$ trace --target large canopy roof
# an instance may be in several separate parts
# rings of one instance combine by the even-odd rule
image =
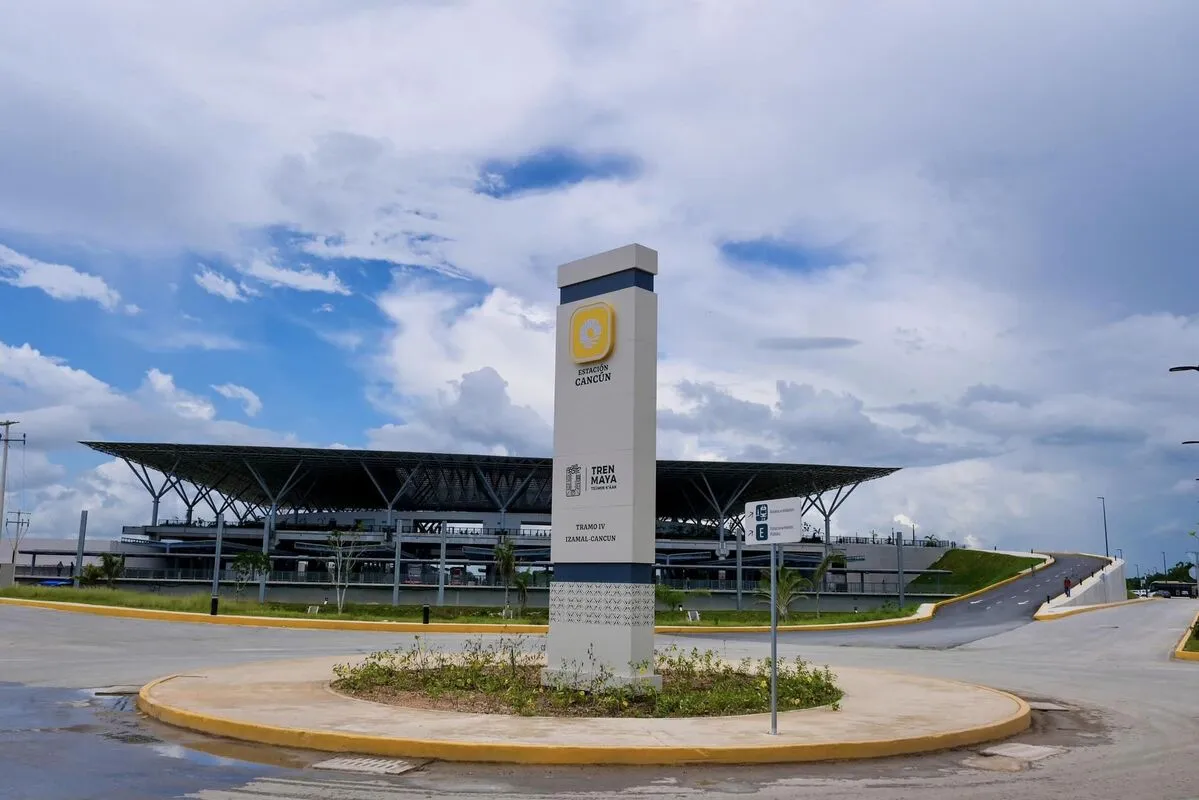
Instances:
[[[155,443],[82,442],[94,450],[125,460],[153,493],[150,470],[161,472],[171,481],[181,481],[244,503],[319,511],[380,509],[477,512],[550,513],[552,458],[362,450]],[[733,515],[746,501],[821,494],[892,474],[898,468],[806,465],[769,463],[659,460],[657,467],[657,516],[685,519],[713,517],[720,508]]]

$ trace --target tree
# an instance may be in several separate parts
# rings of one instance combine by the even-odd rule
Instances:
[[[505,609],[509,605],[509,589],[516,573],[516,560],[514,544],[510,541],[503,541],[495,547],[494,554],[497,575],[504,585],[505,590],[504,601]]]
[[[370,543],[363,540],[361,526],[352,531],[333,531],[328,534],[326,544],[332,558],[330,565],[330,573],[335,592],[337,614],[343,614],[346,596],[353,571],[360,561]]]
[[[821,591],[825,577],[830,569],[834,567],[843,568],[847,565],[845,554],[841,553],[830,553],[820,563],[813,572],[810,583],[815,588],[816,606],[816,618],[820,618],[820,607]]]
[[[685,593],[683,590],[670,587],[662,583],[655,583],[655,600],[659,607],[669,611],[673,611],[683,604],[685,597]]]
[[[528,598],[528,591],[531,584],[531,575],[527,572],[518,572],[513,576],[512,583],[517,592],[518,602],[518,615],[523,617]]]
[[[811,582],[796,569],[791,569],[781,565],[776,572],[777,592],[776,599],[779,617],[786,619],[792,603],[802,599],[806,599],[805,591],[811,588]],[[761,579],[755,593],[760,602],[765,602],[769,607],[771,595],[770,577],[766,576]]]
[[[269,572],[270,566],[270,559],[268,555],[260,551],[247,551],[238,554],[232,561],[232,569],[234,574],[235,588],[235,596],[240,599],[242,591],[246,583],[262,574]]]
[[[104,578],[101,568],[94,564],[84,565],[80,573],[80,586],[94,586],[100,583]]]
[[[100,576],[105,582],[109,588],[115,588],[115,582],[123,574],[125,566],[124,557],[113,553],[106,552],[101,554],[101,563],[99,567]]]

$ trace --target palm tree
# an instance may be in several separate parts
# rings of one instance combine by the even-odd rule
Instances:
[[[516,559],[514,546],[511,541],[504,541],[497,545],[494,550],[497,575],[503,582],[505,590],[504,605],[508,607],[509,597],[509,590],[516,572]]]
[[[831,553],[822,560],[813,573],[810,582],[815,589],[816,603],[816,618],[820,619],[820,607],[821,589],[824,583],[825,576],[831,567],[844,567],[846,564],[846,556],[842,553]]]
[[[512,579],[512,584],[516,588],[518,596],[518,615],[522,617],[527,603],[529,587],[531,583],[531,575],[527,572],[517,572]]]
[[[781,566],[777,569],[776,586],[777,593],[776,597],[779,616],[785,619],[793,603],[798,600],[807,598],[804,592],[812,586],[811,582],[797,570]],[[769,577],[763,577],[754,593],[760,601],[770,605],[771,590]]]
[[[111,553],[106,552],[101,554],[101,563],[99,567],[101,575],[109,588],[115,588],[115,581],[124,573],[124,557]]]

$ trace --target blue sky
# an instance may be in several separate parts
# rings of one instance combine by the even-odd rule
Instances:
[[[20,502],[34,513],[33,536],[63,535],[86,505],[100,533],[145,514],[145,497],[127,470],[72,445],[81,438],[256,442],[524,453],[548,449],[555,266],[633,240],[660,250],[659,453],[664,457],[900,465],[905,471],[858,492],[834,524],[849,533],[914,521],[927,532],[986,545],[1095,548],[1102,537],[1097,495],[1106,495],[1112,536],[1137,562],[1182,550],[1196,519],[1198,460],[1178,442],[1198,436],[1191,411],[1199,383],[1165,369],[1199,359],[1193,214],[1199,182],[1199,113],[1183,102],[1198,61],[1196,6],[1179,0],[1137,10],[1115,1],[1090,14],[1066,4],[1010,3],[1000,11],[950,3],[879,8],[869,26],[846,4],[761,2],[754,13],[730,16],[717,5],[381,4],[262,1],[251,10],[227,3],[78,4],[70,21],[32,4],[8,13],[0,44],[0,180],[0,410],[30,436]]]

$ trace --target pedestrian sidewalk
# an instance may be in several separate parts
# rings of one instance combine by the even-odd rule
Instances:
[[[868,758],[924,752],[992,741],[1017,734],[1028,728],[1030,711],[1021,699],[989,688],[913,675],[847,668],[833,668],[845,693],[840,709],[824,708],[780,713],[777,737],[769,734],[769,714],[711,718],[641,719],[553,718],[460,713],[403,708],[345,697],[328,688],[334,665],[362,659],[356,656],[256,663],[232,668],[200,670],[161,679],[142,688],[138,705],[143,712],[167,723],[201,732],[272,745],[385,756],[502,763],[591,764],[770,763]]]

